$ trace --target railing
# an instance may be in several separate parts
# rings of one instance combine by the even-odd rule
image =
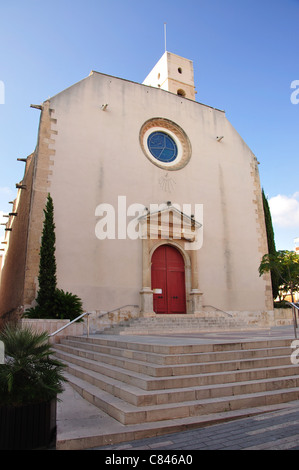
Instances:
[[[89,315],[93,312],[84,312],[84,313],[65,325],[49,335],[49,338],[54,336],[66,328],[80,319],[87,315],[87,337],[89,337]],[[286,301],[288,302],[287,303],[293,307],[293,318],[294,330],[295,338],[297,338],[297,322],[294,308],[295,309],[299,312],[299,308],[295,303]],[[137,305],[126,305],[109,311],[101,311],[101,314],[98,316],[101,317],[107,314],[129,306],[138,307]],[[224,311],[214,306],[210,305],[205,305],[202,307],[211,307],[228,315],[232,317],[233,316],[229,313]]]
[[[218,311],[219,311],[231,317],[233,317],[233,315],[216,307],[212,305],[203,305],[203,308],[207,307],[211,307]]]
[[[127,305],[123,305],[125,306],[118,307],[112,310],[107,311],[105,310],[100,310],[101,314],[100,313],[99,318],[107,314],[112,313],[123,308],[130,307],[138,308],[139,307],[138,305],[128,304]]]
[[[61,331],[68,327],[75,322],[87,315],[87,337],[89,337],[89,315],[93,312],[85,312],[73,320],[49,335],[49,338],[54,336]],[[101,313],[98,318],[99,318],[106,315],[107,314],[112,313],[118,310],[129,306],[134,307],[138,307],[138,305],[133,305],[129,304],[114,309],[109,311],[101,311]]]
[[[296,340],[297,338],[297,321],[295,311],[296,308],[299,312],[299,308],[295,303],[287,301],[287,303],[293,307],[293,318],[294,332]]]
[[[49,335],[49,338],[54,336],[61,331],[68,327],[75,322],[87,315],[88,315],[87,320],[87,337],[89,337],[89,315],[92,313],[90,312],[85,312],[73,320],[57,330]]]

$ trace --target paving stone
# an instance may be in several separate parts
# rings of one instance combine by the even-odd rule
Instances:
[[[299,434],[295,432],[299,429],[299,419],[292,419],[292,416],[299,418],[299,400],[290,404],[292,408],[284,412],[277,411],[263,416],[245,418],[228,423],[214,425],[190,431],[186,431],[165,436],[158,438],[143,439],[142,441],[134,441],[126,444],[133,450],[143,449],[178,450],[273,450],[299,450]],[[98,448],[102,450],[108,449],[113,450],[117,446],[107,446]]]

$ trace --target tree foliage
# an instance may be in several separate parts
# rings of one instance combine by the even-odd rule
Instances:
[[[299,291],[299,256],[294,252],[285,250],[281,250],[273,254],[267,254],[263,256],[259,269],[260,276],[266,272],[273,271],[277,274],[279,281],[279,286],[280,290],[286,294],[289,292],[291,295],[293,301],[294,299],[293,294]]]
[[[272,255],[276,255],[276,250],[274,233],[271,214],[269,206],[268,201],[264,193],[264,190],[262,190],[262,195],[264,212],[266,229],[268,248],[268,253]],[[279,276],[275,270],[271,269],[270,272],[272,284],[272,291],[274,300],[278,296],[279,292]]]
[[[44,211],[44,221],[43,228],[40,251],[40,255],[39,274],[38,278],[39,284],[39,289],[37,297],[37,304],[45,308],[49,308],[53,302],[56,286],[56,270],[55,247],[55,243],[56,239],[55,234],[54,211],[53,201],[49,193]]]
[[[56,264],[55,251],[55,241],[56,243],[54,216],[54,203],[49,193],[44,211],[44,219],[42,236],[41,241],[40,253],[39,276],[38,275],[39,287],[38,294],[36,299],[37,305],[25,311],[24,316],[28,318],[61,319],[68,319],[72,320],[79,316],[83,313],[83,307],[81,299],[75,295],[57,288]]]

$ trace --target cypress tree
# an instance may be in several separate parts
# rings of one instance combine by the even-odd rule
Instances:
[[[83,313],[83,305],[81,299],[76,295],[57,288],[55,248],[55,243],[56,239],[55,235],[54,212],[54,208],[53,201],[49,193],[44,211],[44,220],[40,251],[40,260],[38,282],[39,280],[39,290],[36,300],[38,305],[30,308],[24,312],[24,316],[30,318],[67,318],[71,320],[75,319]]]
[[[268,247],[268,251],[270,255],[276,255],[276,249],[275,242],[274,233],[271,214],[269,206],[268,201],[264,193],[264,191],[262,188],[262,193],[264,213],[265,219],[267,237]],[[274,300],[278,296],[279,290],[279,277],[275,271],[271,270],[272,291]]]
[[[44,221],[43,228],[40,251],[40,255],[39,274],[38,278],[39,284],[39,289],[37,297],[37,303],[43,310],[51,307],[54,299],[56,287],[56,270],[55,247],[55,243],[56,239],[55,235],[54,212],[54,208],[53,201],[49,193],[48,195],[47,202],[44,212]]]

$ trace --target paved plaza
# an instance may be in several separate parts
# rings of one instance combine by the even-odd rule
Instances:
[[[183,451],[188,450],[299,450],[299,400],[286,405],[285,409],[273,412],[266,413],[247,418],[234,420],[229,422],[205,427],[163,436],[127,442],[122,444],[94,448],[97,450],[124,450],[129,451],[146,450],[150,451],[167,450],[179,450]]]

